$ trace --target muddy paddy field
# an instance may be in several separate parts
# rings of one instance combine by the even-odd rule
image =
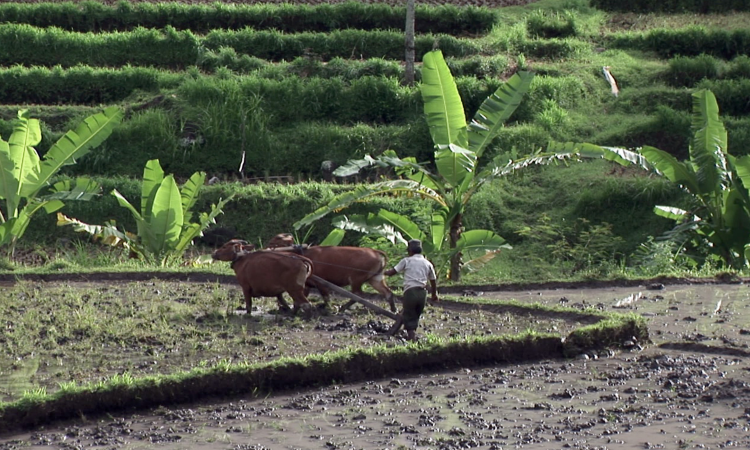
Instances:
[[[256,394],[162,407],[135,413],[121,413],[57,423],[0,437],[0,449],[32,448],[299,449],[625,449],[750,448],[750,290],[743,283],[620,287],[491,292],[467,291],[428,308],[420,332],[422,340],[490,334],[514,334],[531,330],[565,335],[588,322],[587,314],[548,313],[531,314],[495,300],[569,308],[574,311],[634,312],[648,319],[651,342],[629,341],[617,350],[585,351],[574,357],[425,373],[407,373],[394,377],[306,390]],[[69,383],[94,383],[116,374],[142,375],[173,372],[224,361],[258,361],[375,345],[404,346],[402,338],[382,336],[391,322],[358,307],[337,315],[334,307],[345,302],[336,299],[310,321],[279,315],[271,299],[258,301],[250,319],[238,307],[242,302],[236,285],[151,281],[121,284],[24,282],[4,289],[0,295],[0,315],[3,319],[2,347],[9,349],[0,356],[0,399],[14,401],[26,390],[43,389],[53,392]]]

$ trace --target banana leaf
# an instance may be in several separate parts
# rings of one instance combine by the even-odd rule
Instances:
[[[163,180],[155,196],[149,225],[153,232],[155,239],[151,244],[150,249],[154,255],[162,255],[170,249],[175,248],[179,242],[183,224],[183,219],[181,199],[179,189],[174,179],[174,175],[168,175]]]
[[[19,181],[15,175],[16,170],[14,161],[10,156],[10,152],[8,143],[0,139],[0,199],[6,199],[6,210],[10,217],[14,216],[18,206],[19,198],[17,194],[19,187]],[[0,215],[1,221],[4,222],[4,218]]]
[[[395,245],[398,243],[405,244],[407,242],[399,231],[392,225],[376,218],[375,214],[370,213],[368,216],[362,215],[337,216],[332,219],[333,226],[342,230],[349,230],[371,235],[381,236],[385,238]]]
[[[696,181],[699,187],[699,192],[704,194],[713,193],[717,194],[728,181],[725,177],[727,173],[727,166],[724,154],[727,148],[727,132],[722,122],[719,118],[719,109],[714,95],[710,91],[702,90],[693,94],[693,110],[691,127],[693,132],[693,138],[690,150],[690,159],[695,166]]]
[[[137,237],[131,233],[123,232],[117,229],[115,221],[109,221],[104,225],[91,225],[57,212],[57,226],[71,226],[77,232],[82,232],[91,235],[94,240],[103,244],[115,247],[122,247],[142,258],[143,258],[143,250],[137,245],[136,241]]]
[[[150,223],[152,218],[153,205],[156,194],[164,179],[164,172],[160,164],[158,159],[148,160],[144,167],[141,197],[141,214],[143,219],[146,223]]]
[[[182,208],[184,221],[189,222],[192,218],[192,214],[191,210],[197,200],[199,192],[205,182],[206,175],[205,172],[196,172],[185,183],[180,190]]]
[[[503,249],[508,249],[512,248],[502,237],[489,230],[470,230],[462,233],[455,245],[448,253],[443,266],[449,263],[456,254],[461,253],[471,258],[463,265],[470,264],[468,268],[462,270],[470,271],[478,269],[497,255]],[[445,267],[441,267],[441,273]]]
[[[443,198],[436,192],[411,180],[393,180],[367,185],[360,185],[352,191],[341,194],[333,198],[328,204],[305,216],[293,225],[296,230],[304,226],[309,225],[330,213],[338,211],[354,203],[363,201],[369,197],[387,193],[401,193],[420,196],[434,201],[442,206],[445,206]]]
[[[356,160],[348,160],[347,163],[337,168],[333,173],[335,176],[344,177],[355,175],[364,168],[375,167],[379,167],[383,168],[392,167],[400,174],[404,172],[424,172],[429,173],[420,165],[413,161],[413,158],[398,158],[396,154],[391,150],[387,150],[384,154],[374,158],[369,155],[365,155],[364,159]]]
[[[454,144],[467,149],[469,144],[465,114],[463,104],[453,77],[446,63],[440,50],[434,50],[425,54],[423,59],[421,91],[424,104],[424,110],[433,142],[437,146]]]
[[[139,236],[144,247],[149,248],[156,238],[149,223],[146,222],[138,211],[130,204],[126,198],[115,189],[110,193],[116,197],[119,205],[130,211],[137,225],[137,236]]]
[[[456,187],[462,184],[463,181],[474,172],[477,162],[477,157],[475,153],[471,151],[454,144],[450,144],[446,146],[440,146],[435,153],[435,163],[439,173],[447,182],[452,187]]]
[[[736,158],[731,155],[728,155],[728,160],[736,175],[736,179],[733,180],[735,189],[741,194],[743,205],[750,212],[750,156],[746,155],[741,157]]]
[[[641,150],[641,154],[651,163],[656,170],[672,182],[681,185],[694,195],[701,195],[701,189],[691,165],[679,161],[670,154],[661,150],[648,146],[644,146]]]
[[[441,208],[433,212],[431,219],[431,224],[430,231],[432,239],[432,245],[435,250],[440,250],[445,240],[446,224],[448,212],[447,208]]]
[[[499,249],[508,249],[512,248],[506,241],[506,240],[492,231],[488,230],[469,230],[463,232],[456,243],[456,249],[459,251],[493,251]]]
[[[400,231],[405,236],[404,240],[417,239],[423,241],[423,246],[427,252],[433,251],[431,241],[427,241],[426,236],[412,220],[407,217],[381,208],[376,215],[376,218],[384,223],[392,225],[395,229]]]
[[[35,192],[33,182],[40,169],[40,160],[34,146],[41,142],[41,132],[38,119],[30,119],[27,109],[18,112],[18,120],[8,141],[8,156],[14,163],[12,174],[17,183],[15,192],[8,199],[13,201],[17,206],[21,197],[28,196],[28,192]],[[9,209],[7,213],[11,216],[15,215],[16,208]]]
[[[75,163],[76,158],[81,157],[100,144],[109,136],[116,125],[121,121],[123,114],[117,107],[111,107],[102,112],[89,117],[78,126],[75,131],[70,130],[51,147],[45,155],[40,165],[39,173],[29,183],[28,189],[24,189],[25,195],[32,196],[43,187],[48,184],[50,180],[63,166]]]
[[[333,229],[319,245],[322,246],[336,246],[340,244],[344,237],[346,233],[346,231],[342,229]]]
[[[464,262],[461,268],[462,273],[467,273],[477,271],[483,267],[493,259],[499,254],[501,253],[501,250],[492,250],[494,251],[489,251],[482,255]]]
[[[534,74],[522,70],[514,75],[482,103],[468,127],[469,149],[475,153],[477,158],[481,157],[486,147],[497,135],[502,128],[505,122],[517,108],[530,87]]]
[[[679,221],[684,219],[688,216],[689,212],[680,208],[658,205],[654,207],[654,213],[660,216],[677,221]]]
[[[0,226],[0,246],[13,242],[18,237],[23,235],[27,228],[33,215],[43,208],[47,213],[51,213],[60,209],[65,205],[59,200],[35,200],[30,201],[17,213],[16,217],[10,218]]]
[[[49,199],[81,201],[88,201],[100,194],[101,188],[97,182],[86,177],[78,177],[74,183],[70,180],[65,180],[55,183],[51,188],[52,193],[41,198],[45,199]]]
[[[203,231],[216,222],[216,217],[223,213],[223,207],[234,198],[234,193],[224,200],[220,199],[216,205],[212,205],[211,211],[208,213],[203,212],[199,214],[199,219],[198,223],[185,223],[181,232],[179,241],[172,252],[175,256],[180,256],[193,241],[197,237],[202,235]]]

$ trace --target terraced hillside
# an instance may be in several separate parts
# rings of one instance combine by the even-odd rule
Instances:
[[[524,5],[532,2],[535,0],[466,0],[462,1],[456,0],[415,0],[415,4],[422,5],[445,5],[468,6],[502,7]],[[230,0],[219,2],[225,4],[236,4],[240,5],[257,4],[286,4],[309,5],[331,4],[346,3],[352,0],[296,0],[292,1],[272,0]],[[359,0],[358,3],[371,4],[382,4],[392,6],[402,6],[406,3],[401,0]],[[84,3],[88,0],[32,0],[23,3]],[[178,3],[191,4],[205,4],[212,5],[218,2],[212,0],[186,0]],[[160,3],[163,1],[157,0],[131,0],[130,3]],[[116,5],[120,0],[102,0],[100,3],[107,5]]]
[[[82,117],[112,104],[124,108],[127,117],[105,144],[66,171],[71,174],[139,178],[146,160],[159,158],[165,171],[183,178],[200,169],[221,180],[329,180],[329,169],[350,159],[389,150],[427,162],[433,151],[417,86],[404,86],[403,2],[192,2],[3,2],[0,7],[0,132],[7,137],[18,109],[27,108],[45,123],[41,152]],[[469,117],[484,99],[520,67],[537,72],[529,94],[485,157],[522,155],[546,146],[549,140],[632,146],[653,145],[684,158],[688,147],[690,92],[705,87],[716,93],[729,133],[731,150],[738,155],[750,148],[750,95],[747,14],[673,15],[610,13],[594,9],[585,1],[417,2],[416,23],[417,82],[421,55],[435,47],[442,50],[457,81]],[[599,187],[585,199],[572,195],[560,209],[559,193],[519,206],[523,194],[511,192],[526,181],[517,179],[478,199],[469,224],[494,229],[522,242],[516,231],[550,207],[553,218],[586,218],[615,223],[615,234],[637,232],[624,251],[631,252],[638,241],[664,230],[647,218],[653,203],[676,192],[660,187],[637,185],[615,194]],[[263,218],[285,228],[326,197],[304,194],[307,211]],[[128,217],[105,211],[106,207],[72,211],[84,220],[114,217],[127,224]],[[604,183],[612,168],[607,166],[584,175],[571,168],[565,180],[596,176],[588,185]],[[608,67],[619,86],[619,95],[614,96],[601,68]],[[533,171],[533,186],[552,183],[544,171]],[[251,225],[242,222],[240,232],[256,236],[264,234]],[[51,221],[37,230],[42,237],[55,232]],[[258,201],[248,200],[242,208],[254,208]],[[245,154],[243,172],[237,171]]]

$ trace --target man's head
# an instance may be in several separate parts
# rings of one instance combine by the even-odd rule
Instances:
[[[408,252],[414,254],[421,254],[422,252],[422,242],[419,240],[415,239],[408,241],[407,248]]]

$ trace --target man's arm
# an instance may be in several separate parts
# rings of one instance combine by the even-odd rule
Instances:
[[[387,276],[392,276],[398,273],[394,268],[391,268],[386,270],[382,273]]]
[[[430,278],[429,282],[430,286],[431,298],[432,302],[438,302],[439,300],[437,294],[437,289],[436,280]]]

